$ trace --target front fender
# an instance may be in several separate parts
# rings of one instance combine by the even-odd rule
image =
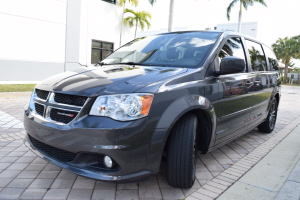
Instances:
[[[206,98],[202,96],[198,95],[186,95],[188,96],[183,96],[175,100],[165,109],[160,118],[160,119],[157,124],[156,128],[160,129],[163,128],[172,128],[173,126],[178,120],[182,116],[186,113],[193,110],[200,109],[206,112],[210,118],[212,125],[213,125],[212,129],[213,131],[216,124],[216,117],[214,108],[211,102]]]

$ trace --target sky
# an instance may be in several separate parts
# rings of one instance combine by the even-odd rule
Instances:
[[[248,11],[243,9],[242,18],[242,22],[258,22],[257,35],[257,39],[269,46],[274,43],[275,43],[278,38],[291,37],[296,35],[300,35],[300,0],[265,0],[267,7],[265,7],[258,3],[254,3],[254,5],[248,7]],[[239,3],[235,4],[235,5],[231,12],[231,20],[228,22],[226,15],[226,9],[232,0],[175,0],[173,26],[174,28],[187,27],[188,30],[204,30],[205,28],[209,28],[213,29],[217,24],[230,23],[238,23]],[[163,29],[167,30],[168,22],[169,8],[170,0],[157,0],[154,6],[149,5],[148,0],[139,0],[139,6],[135,9],[140,11],[143,10],[150,12],[152,14],[151,27],[148,31],[155,31]],[[300,60],[293,60],[293,61],[300,69]]]

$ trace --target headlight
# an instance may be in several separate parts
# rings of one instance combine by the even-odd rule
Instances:
[[[132,94],[127,94],[109,95],[99,96],[94,103],[89,114],[92,115],[109,117],[116,120],[123,121],[128,121],[138,119],[147,116],[149,112],[152,102],[153,98],[153,94],[137,93]]]

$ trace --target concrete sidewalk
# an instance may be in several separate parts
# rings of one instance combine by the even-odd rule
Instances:
[[[273,149],[247,173],[235,183],[218,198],[218,200],[227,200],[240,199],[255,200],[259,199],[270,200],[276,199],[277,200],[300,200],[300,126],[299,124],[294,130]],[[300,119],[296,119],[294,123],[298,123]]]

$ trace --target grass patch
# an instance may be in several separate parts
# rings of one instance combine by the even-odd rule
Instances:
[[[36,85],[37,84],[0,84],[0,92],[22,92],[33,91],[33,90]]]

